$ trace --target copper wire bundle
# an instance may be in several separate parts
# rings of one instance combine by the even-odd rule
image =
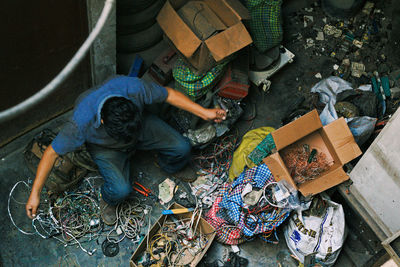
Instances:
[[[314,179],[320,175],[325,171],[328,170],[331,165],[328,161],[326,155],[322,152],[314,151],[310,149],[309,145],[305,144],[303,145],[299,145],[288,149],[282,153],[282,157],[285,164],[289,171],[289,172],[296,184],[301,184],[309,180]],[[315,153],[315,156],[310,154]]]

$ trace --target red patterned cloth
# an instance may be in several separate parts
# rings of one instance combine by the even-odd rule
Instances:
[[[241,230],[235,226],[230,224],[225,220],[217,215],[218,211],[220,210],[219,203],[222,201],[224,193],[230,188],[230,183],[225,183],[220,190],[218,194],[216,199],[211,208],[205,216],[205,218],[209,224],[213,226],[216,230],[216,235],[217,241],[225,244],[232,245],[237,245],[242,243],[246,241]]]

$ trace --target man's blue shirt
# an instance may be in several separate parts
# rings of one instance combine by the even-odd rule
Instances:
[[[52,146],[57,154],[62,155],[75,150],[86,142],[106,147],[115,148],[122,148],[127,145],[117,141],[109,136],[101,123],[101,117],[100,112],[105,101],[111,97],[124,97],[132,101],[142,113],[146,105],[164,102],[168,95],[167,89],[157,84],[147,82],[138,78],[120,76],[110,80],[97,89],[84,92],[81,96],[73,112],[72,118],[66,123],[60,132],[52,142]]]

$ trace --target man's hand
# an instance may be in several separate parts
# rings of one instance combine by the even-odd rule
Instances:
[[[38,196],[35,194],[31,194],[26,204],[26,213],[29,218],[32,219],[36,217],[38,207],[40,203],[40,196]]]
[[[29,218],[32,219],[37,216],[37,211],[40,201],[40,194],[47,178],[51,170],[58,155],[54,150],[50,144],[44,152],[42,157],[39,163],[36,175],[29,198],[26,204],[26,213]]]
[[[192,101],[186,96],[180,92],[173,89],[169,87],[165,87],[168,93],[168,98],[167,96],[166,102],[174,106],[189,112],[205,120],[209,121],[213,121],[218,123],[226,119],[226,111],[222,109],[218,108],[207,109]]]
[[[211,121],[211,120],[217,123],[219,123],[226,119],[226,111],[222,109],[218,108],[214,108],[212,109],[206,109],[204,120]]]

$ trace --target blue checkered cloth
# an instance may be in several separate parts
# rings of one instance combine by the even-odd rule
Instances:
[[[230,189],[225,192],[222,200],[219,206],[221,208],[218,215],[222,217],[230,223],[237,226],[247,238],[251,237],[255,235],[270,232],[280,225],[289,215],[291,211],[276,208],[268,211],[251,214],[243,212],[244,203],[241,195],[247,183],[251,183],[253,188],[263,188],[265,185],[275,181],[267,165],[262,164],[260,165],[246,170],[231,184]]]

